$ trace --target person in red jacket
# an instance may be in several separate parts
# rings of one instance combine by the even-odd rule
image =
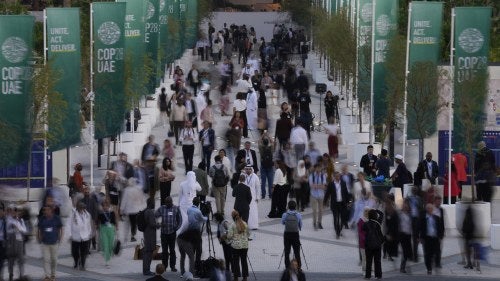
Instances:
[[[454,162],[452,160],[451,169],[451,204],[455,204],[457,196],[460,196],[461,192],[461,190],[458,184],[458,181],[457,170]],[[444,186],[443,195],[443,203],[448,203],[449,189],[449,184],[448,167],[448,163],[446,163],[446,168],[445,170],[446,172],[444,176],[444,183],[443,188]]]

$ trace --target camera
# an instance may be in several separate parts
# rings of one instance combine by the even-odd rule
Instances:
[[[200,203],[200,210],[204,216],[208,217],[211,213],[212,215],[212,209],[211,202],[207,201]]]

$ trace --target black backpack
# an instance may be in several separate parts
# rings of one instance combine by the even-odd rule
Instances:
[[[299,232],[299,221],[296,213],[288,213],[285,219],[285,232]]]
[[[214,170],[213,183],[214,187],[222,187],[226,186],[228,182],[228,178],[225,173],[224,170],[224,165],[221,165],[220,169],[219,167],[218,169],[215,165],[213,166]]]
[[[137,229],[142,232],[144,232],[146,228],[147,225],[145,217],[145,214],[146,208],[138,213],[136,218],[137,222]]]

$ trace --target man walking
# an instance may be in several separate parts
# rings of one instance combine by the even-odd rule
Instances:
[[[296,162],[297,162],[302,159],[305,153],[305,149],[308,145],[308,136],[306,131],[302,126],[301,122],[297,120],[295,126],[292,130],[290,136],[290,142],[293,146],[295,152]]]
[[[224,210],[227,190],[227,184],[229,180],[229,176],[230,174],[228,168],[222,164],[222,160],[220,156],[216,155],[214,159],[216,163],[209,169],[209,174],[212,179],[213,193],[215,198],[216,208],[218,213],[224,214]]]
[[[57,262],[58,248],[63,236],[63,226],[60,217],[56,215],[51,207],[45,206],[43,215],[40,219],[38,223],[38,233],[37,237],[39,242],[42,246],[42,251],[44,263],[45,281],[55,280]]]
[[[444,226],[440,218],[434,214],[434,205],[429,202],[426,206],[426,213],[422,216],[420,228],[420,240],[423,241],[424,251],[424,260],[426,267],[428,276],[432,274],[432,266],[433,260],[437,261],[438,250],[437,250],[440,246],[439,240],[444,237]]]
[[[288,211],[282,215],[281,222],[285,227],[284,232],[284,251],[285,267],[288,268],[290,264],[290,259],[289,257],[292,246],[293,248],[295,258],[296,259],[300,268],[301,263],[300,256],[300,248],[301,244],[300,241],[299,232],[302,226],[302,219],[301,214],[296,211],[296,202],[292,200],[288,202]]]
[[[249,186],[245,185],[246,175],[242,173],[239,177],[239,183],[233,188],[232,195],[235,199],[234,208],[240,215],[243,220],[248,223],[250,206],[253,198]]]
[[[327,194],[326,198],[328,198],[328,194],[330,197],[330,207],[333,214],[334,226],[335,231],[336,235],[336,239],[340,238],[343,225],[342,219],[342,215],[345,210],[348,198],[348,193],[346,183],[340,178],[340,173],[336,172],[334,176],[334,180],[328,185]]]
[[[182,143],[182,150],[184,159],[185,169],[185,171],[186,175],[188,171],[192,171],[193,167],[193,159],[194,153],[195,143],[198,142],[198,136],[195,132],[192,126],[192,122],[191,121],[187,121],[185,126],[181,133],[180,139]]]
[[[199,139],[201,143],[202,147],[202,159],[205,164],[206,168],[210,168],[210,162],[211,156],[215,146],[215,131],[211,128],[211,124],[207,121],[203,121],[203,128],[199,133]]]
[[[172,199],[169,195],[165,200],[165,205],[163,205],[156,211],[155,216],[157,218],[161,218],[161,235],[162,257],[162,263],[166,269],[169,264],[172,272],[177,272],[176,266],[176,259],[175,244],[177,235],[176,232],[182,225],[182,218],[179,207],[174,205]],[[170,264],[168,262],[170,257]]]

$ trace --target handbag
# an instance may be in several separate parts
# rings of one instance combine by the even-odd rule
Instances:
[[[174,137],[174,133],[171,129],[168,133],[168,137]]]
[[[121,250],[121,241],[118,239],[116,239],[115,244],[113,250],[114,255],[119,255]]]
[[[136,260],[142,260],[143,256],[144,247],[143,240],[141,243],[135,246],[134,254],[133,259]]]

